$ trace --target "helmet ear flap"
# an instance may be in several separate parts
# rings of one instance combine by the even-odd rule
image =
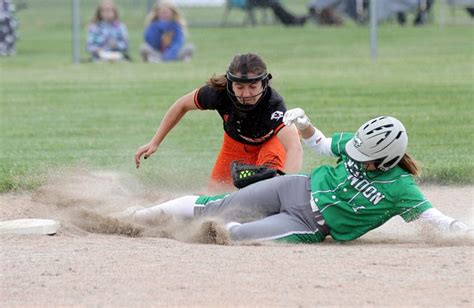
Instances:
[[[400,160],[400,156],[397,156],[386,162],[381,161],[377,167],[379,169],[383,171],[386,171],[390,169],[392,165],[393,167],[397,161],[398,162]]]

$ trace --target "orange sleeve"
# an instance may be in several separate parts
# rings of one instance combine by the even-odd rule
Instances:
[[[203,110],[203,107],[199,104],[198,100],[198,96],[201,89],[200,87],[195,93],[194,96],[194,103],[198,109]]]
[[[275,136],[285,125],[286,124],[282,123],[275,128],[275,134],[274,132]]]

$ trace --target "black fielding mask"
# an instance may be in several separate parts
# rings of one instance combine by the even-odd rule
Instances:
[[[264,97],[266,93],[268,86],[269,81],[272,77],[270,73],[265,72],[261,74],[254,77],[248,77],[249,70],[248,66],[247,55],[240,55],[240,68],[240,76],[235,75],[228,69],[226,74],[227,84],[227,92],[232,102],[236,109],[240,111],[245,112],[255,109]],[[232,82],[245,83],[252,83],[262,81],[262,91],[253,97],[257,96],[261,94],[261,96],[255,104],[251,105],[242,104],[238,99],[234,92],[232,88]],[[246,98],[252,98],[251,96]]]

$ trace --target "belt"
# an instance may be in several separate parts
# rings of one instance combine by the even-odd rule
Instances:
[[[313,216],[316,222],[317,227],[320,232],[325,235],[325,236],[330,234],[330,229],[326,223],[320,211],[318,210],[314,211],[313,212]]]
[[[323,216],[320,211],[319,208],[316,203],[313,204],[311,193],[311,187],[310,176],[308,176],[307,184],[307,187],[306,187],[310,194],[310,204],[311,204],[315,205],[313,206],[310,205],[312,210],[312,216],[315,220],[315,222],[319,232],[320,232],[325,236],[329,235],[330,233],[330,229],[326,223]]]

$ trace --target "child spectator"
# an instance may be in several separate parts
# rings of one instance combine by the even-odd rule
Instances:
[[[194,47],[190,44],[186,44],[185,31],[186,33],[186,23],[182,15],[175,5],[169,1],[157,1],[155,6],[146,18],[146,27],[144,35],[145,42],[141,45],[140,52],[142,59],[146,62],[151,62],[174,61],[178,60],[185,61],[190,61],[194,51]]]
[[[128,51],[128,33],[126,25],[120,21],[118,9],[117,8],[112,0],[103,0],[98,6],[92,19],[89,27],[87,41],[87,50],[91,55],[93,61],[115,61],[125,59],[129,60]]]

